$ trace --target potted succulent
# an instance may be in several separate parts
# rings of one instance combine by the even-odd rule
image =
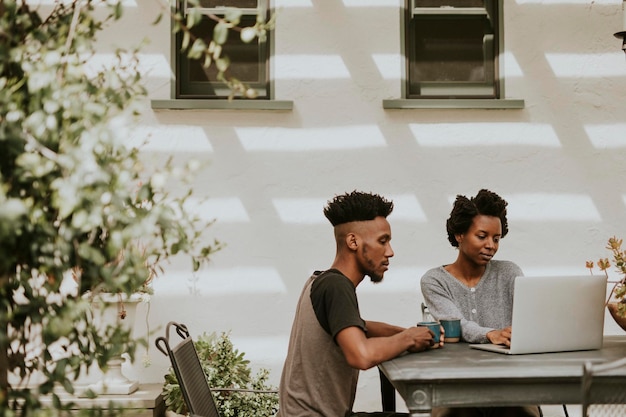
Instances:
[[[259,369],[256,375],[252,375],[249,360],[245,359],[245,353],[237,351],[227,333],[203,333],[194,342],[201,363],[206,375],[210,387],[214,388],[213,394],[221,416],[228,417],[270,417],[275,415],[278,409],[278,396],[275,388],[268,383],[269,371],[264,368]],[[166,374],[162,394],[167,410],[176,414],[189,415],[174,371],[172,369]],[[239,390],[256,390],[256,393],[237,391],[223,391],[215,390],[216,387],[223,388],[231,388]]]
[[[597,262],[597,267],[606,274],[609,283],[613,284],[606,302],[606,305],[613,319],[626,331],[626,251],[622,250],[623,240],[616,237],[612,237],[608,239],[606,248],[612,253],[612,262],[607,258],[600,258]],[[621,276],[618,280],[612,280],[609,277],[608,270],[612,265],[615,266],[616,270]],[[593,261],[587,261],[586,266],[593,274],[594,265]]]

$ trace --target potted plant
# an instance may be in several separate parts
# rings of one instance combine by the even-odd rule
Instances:
[[[0,415],[12,416],[18,408],[21,416],[29,416],[41,409],[40,395],[53,395],[53,413],[64,408],[54,390],[59,386],[71,394],[78,376],[95,362],[104,368],[116,351],[111,347],[122,346],[133,361],[137,343],[123,326],[110,326],[104,335],[95,327],[87,294],[110,293],[122,298],[132,296],[172,256],[188,256],[193,270],[198,270],[221,245],[205,235],[210,224],[186,208],[191,192],[185,181],[200,167],[194,160],[181,167],[170,162],[151,171],[144,166],[137,147],[127,146],[134,120],[146,106],[146,95],[138,68],[137,49],[115,51],[115,62],[95,69],[88,60],[95,54],[94,40],[98,32],[122,16],[122,0],[74,0],[54,3],[51,7],[32,8],[24,0],[2,0],[0,8],[0,180]],[[223,31],[237,26],[236,11],[220,27],[220,38],[206,44],[190,38],[188,55],[206,56],[205,65],[219,64],[222,75],[229,64],[222,55]],[[167,1],[160,2],[176,23],[175,29],[188,33],[193,22],[172,12]],[[74,291],[64,288],[64,277],[73,268],[80,270]],[[269,27],[259,22],[253,30],[241,31],[242,37],[262,36]],[[175,196],[168,194],[168,189],[189,190]],[[244,88],[232,81],[233,88]]]
[[[606,248],[611,252],[613,260],[613,264],[621,277],[616,280],[610,280],[608,270],[612,264],[608,258],[600,258],[597,262],[597,267],[604,272],[607,277],[609,283],[613,284],[606,302],[606,305],[613,319],[626,331],[626,252],[622,250],[622,246],[623,240],[616,237],[612,237],[608,239]],[[586,261],[586,267],[593,273],[594,261]]]
[[[88,1],[54,2],[50,13],[43,16],[22,1],[4,0],[0,6],[0,176],[0,415],[32,415],[42,408],[40,395],[52,395],[54,409],[64,409],[54,390],[60,388],[73,394],[75,379],[95,362],[104,367],[115,351],[106,346],[123,346],[133,360],[137,343],[126,330],[113,326],[104,335],[98,331],[90,313],[89,301],[81,295],[87,292],[97,294],[105,292],[129,296],[144,285],[151,271],[147,265],[158,267],[174,256],[188,256],[193,270],[199,269],[220,246],[204,234],[210,224],[189,210],[185,204],[192,193],[184,181],[200,165],[193,161],[181,168],[170,163],[152,172],[143,165],[138,148],[127,145],[133,123],[145,105],[146,99],[137,65],[136,50],[116,52],[116,61],[105,67],[90,67],[96,33],[122,15],[121,1]],[[64,276],[75,266],[81,271],[75,292],[64,290]],[[190,191],[172,196],[166,191],[174,188]],[[97,18],[105,9],[109,13],[102,19]]]
[[[278,394],[271,392],[254,393],[237,391],[232,392],[215,390],[216,387],[263,391],[275,391],[275,387],[268,384],[269,371],[262,367],[253,377],[249,360],[245,359],[245,353],[238,351],[234,346],[228,334],[203,333],[194,343],[201,363],[206,375],[210,387],[214,389],[213,394],[221,416],[228,417],[267,417],[274,416],[278,409]],[[169,373],[165,375],[165,380],[162,394],[167,410],[177,414],[189,415],[174,371],[171,368]]]
[[[149,274],[147,280],[130,295],[125,293],[97,292],[88,291],[81,296],[89,301],[92,320],[95,328],[99,333],[99,337],[105,344],[96,346],[96,354],[102,375],[99,380],[76,392],[80,396],[88,396],[98,394],[109,394],[116,395],[131,394],[139,388],[139,381],[127,379],[122,370],[122,366],[125,361],[125,356],[130,349],[134,351],[136,343],[143,345],[146,349],[143,361],[144,366],[149,366],[150,329],[147,325],[148,321],[150,297],[153,292],[151,284],[153,279],[156,275],[155,267],[147,267]],[[146,339],[132,337],[136,318],[137,307],[142,302],[147,305],[145,321],[147,326]],[[72,273],[73,279],[76,283],[80,282],[81,271],[77,268],[73,268]],[[123,253],[118,256],[123,257]]]

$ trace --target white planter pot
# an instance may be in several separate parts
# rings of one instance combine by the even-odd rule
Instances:
[[[142,299],[141,294],[134,294],[129,297],[123,294],[102,293],[94,297],[92,304],[92,310],[94,314],[94,321],[97,327],[104,329],[108,326],[116,326],[121,327],[125,330],[130,330],[134,327],[137,305]],[[138,381],[132,381],[122,374],[122,365],[126,359],[121,355],[111,358],[107,363],[107,369],[103,373],[101,380],[88,386],[89,389],[99,395],[127,395],[133,393],[138,389],[139,385]]]

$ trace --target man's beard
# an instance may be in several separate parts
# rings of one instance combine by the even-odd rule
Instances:
[[[369,276],[372,283],[377,284],[383,281],[383,275],[379,275],[374,273],[368,273],[367,275]]]
[[[363,255],[367,262],[370,271],[368,271],[366,275],[370,277],[371,282],[375,284],[380,283],[383,279],[383,274],[378,274],[374,272],[375,268],[375,264],[368,256],[368,252],[367,247],[364,247],[363,251]]]

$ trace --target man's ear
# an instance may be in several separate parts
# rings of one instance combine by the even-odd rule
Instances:
[[[355,233],[351,232],[347,234],[345,239],[347,247],[351,250],[356,250],[358,247],[357,237]]]

